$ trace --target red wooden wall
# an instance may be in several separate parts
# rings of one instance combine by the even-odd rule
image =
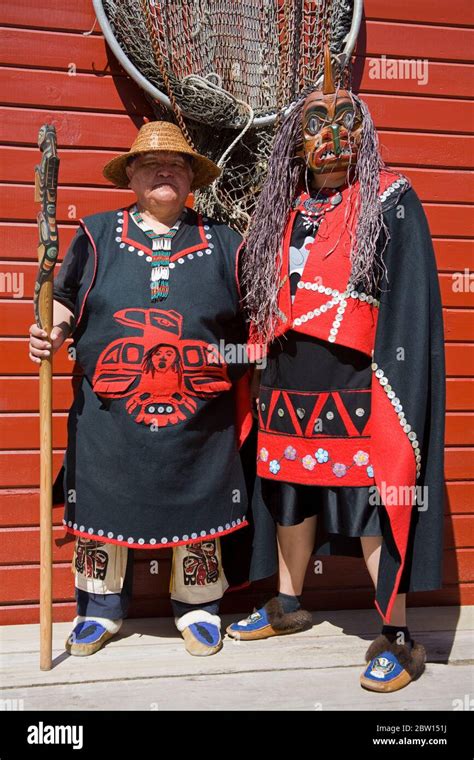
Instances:
[[[9,3],[2,1],[0,64],[0,144],[1,166],[0,201],[0,282],[8,283],[8,275],[24,275],[24,293],[20,299],[4,289],[0,294],[1,319],[0,348],[0,624],[38,621],[39,576],[38,485],[38,387],[36,367],[28,361],[26,333],[32,320],[32,296],[36,265],[36,207],[33,200],[33,166],[38,160],[36,141],[39,126],[46,121],[56,125],[61,156],[58,216],[63,255],[80,216],[122,205],[130,196],[107,186],[100,168],[115,153],[128,147],[149,108],[139,89],[124,74],[108,51],[96,23],[93,32],[94,14],[90,0],[77,0],[73,5],[57,0],[20,1]],[[473,464],[474,284],[459,293],[452,289],[452,274],[474,268],[472,250],[474,183],[468,165],[472,150],[473,112],[472,95],[472,0],[365,1],[366,18],[358,47],[354,81],[373,112],[386,160],[409,175],[423,202],[433,234],[443,299],[446,339],[448,407],[446,441],[447,504],[445,550],[445,587],[437,593],[411,595],[411,605],[473,603],[473,536],[474,468]],[[311,608],[371,607],[373,595],[362,560],[334,559],[325,562],[322,576],[308,572],[305,601]],[[170,614],[167,598],[169,555],[158,552],[141,554],[136,563],[133,616]],[[69,620],[74,612],[71,568],[72,543],[62,543],[61,512],[55,510],[54,588],[55,620]],[[71,365],[64,351],[55,360],[54,399],[54,443],[56,462],[59,467],[65,442],[66,411],[71,400]],[[372,79],[368,59],[385,57],[429,59],[428,82],[422,86],[412,79]],[[245,610],[273,586],[270,580],[226,598],[225,610]],[[148,561],[160,557],[160,575],[149,575]]]

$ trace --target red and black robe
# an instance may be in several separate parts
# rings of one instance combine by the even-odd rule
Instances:
[[[354,197],[358,185],[341,188],[342,202],[324,215],[296,284],[291,282],[289,263],[294,226],[309,196],[302,194],[289,216],[283,243],[278,307],[280,317],[275,340],[268,350],[268,364],[261,378],[257,463],[256,513],[262,510],[262,488],[271,481],[327,488],[333,494],[337,492],[349,510],[355,493],[374,494],[382,505],[382,550],[375,603],[384,619],[389,620],[396,593],[436,589],[441,583],[443,496],[444,403],[445,395],[443,331],[439,288],[433,251],[426,219],[418,198],[406,179],[385,171],[380,176],[380,196],[390,239],[383,255],[387,271],[376,293],[368,293],[350,283],[350,249],[356,223]],[[271,538],[261,531],[262,551],[266,558],[258,578],[276,571],[276,556]],[[343,536],[325,535],[323,550],[331,553],[360,554]],[[418,491],[419,504],[413,503]],[[251,342],[259,337],[251,333]]]

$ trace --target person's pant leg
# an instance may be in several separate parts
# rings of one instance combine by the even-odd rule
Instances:
[[[198,543],[175,547],[173,551],[172,567],[170,585],[171,600],[174,616],[178,618],[189,612],[197,610],[204,610],[213,615],[218,615],[221,598],[229,585],[226,579],[222,563],[220,540],[218,538]]]
[[[75,594],[78,616],[89,617],[100,617],[115,620],[127,617],[132,596],[133,580],[133,550],[126,547],[116,547],[127,554],[118,555],[116,551],[111,553],[108,560],[120,565],[121,572],[116,572],[111,584],[112,588],[116,590],[110,592],[107,587],[108,572],[101,583],[95,585],[105,593],[85,589],[94,587],[94,580],[84,578],[84,572],[78,572],[77,545],[74,559],[76,575]],[[79,559],[79,570],[85,570]],[[94,575],[94,567],[91,571]]]

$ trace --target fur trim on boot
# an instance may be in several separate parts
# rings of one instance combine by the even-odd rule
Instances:
[[[312,627],[312,616],[311,612],[301,609],[291,613],[285,613],[281,602],[276,596],[265,604],[265,608],[267,612],[269,622],[274,630],[280,634],[297,632],[307,630]]]
[[[406,644],[398,644],[394,638],[381,634],[372,642],[367,651],[365,657],[368,666],[360,680],[363,687],[372,691],[389,692],[402,688],[420,677],[425,668],[426,658],[426,651],[423,645],[413,641],[412,647]]]
[[[245,619],[231,625],[227,627],[226,631],[230,637],[242,640],[256,640],[308,630],[312,627],[312,616],[310,612],[301,609],[291,613],[285,613],[281,601],[275,596],[261,608],[255,611]]]
[[[220,633],[221,624],[221,620],[218,615],[214,615],[205,610],[194,610],[175,618],[175,623],[185,642],[186,651],[190,654],[196,656],[208,656],[218,653],[222,648],[222,641]]]

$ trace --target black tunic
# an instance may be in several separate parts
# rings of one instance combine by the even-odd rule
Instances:
[[[67,532],[138,548],[161,548],[228,534],[246,525],[247,494],[238,447],[236,387],[249,367],[227,352],[227,348],[245,343],[245,329],[240,310],[235,262],[240,236],[222,224],[204,219],[191,210],[171,243],[170,291],[166,301],[150,302],[150,241],[125,209],[90,216],[83,221],[55,281],[54,297],[74,310],[77,322],[73,337],[77,360],[84,373],[69,415],[67,449],[64,462],[65,523]]]

